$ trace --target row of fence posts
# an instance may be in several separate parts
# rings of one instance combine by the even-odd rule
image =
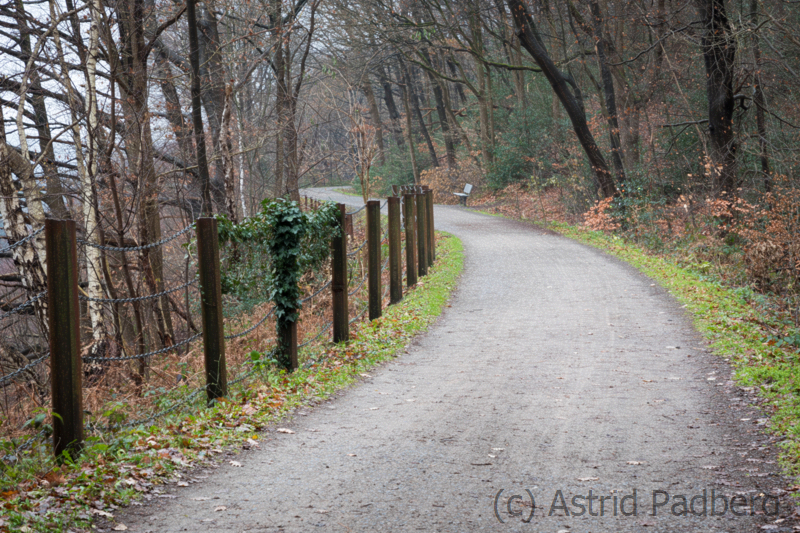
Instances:
[[[54,455],[59,462],[65,460],[65,452],[75,458],[83,448],[84,432],[82,389],[82,372],[76,226],[75,221],[47,219],[45,223],[48,286],[47,307],[51,369]],[[197,252],[200,288],[207,401],[209,405],[228,394],[217,221],[213,218],[199,218],[196,222]],[[406,243],[406,279],[408,288],[416,285],[418,277],[426,275],[434,260],[433,193],[428,189],[417,188],[402,195],[402,227]],[[349,341],[348,270],[347,239],[346,228],[348,215],[344,204],[338,204],[338,228],[331,241],[333,342]],[[369,320],[378,318],[382,315],[381,264],[382,248],[380,202],[376,200],[366,203]],[[390,304],[398,303],[403,298],[401,255],[401,197],[388,197],[388,217]],[[298,367],[296,322],[285,331],[278,332],[278,337],[285,340],[293,371]],[[312,202],[311,209],[320,204]]]

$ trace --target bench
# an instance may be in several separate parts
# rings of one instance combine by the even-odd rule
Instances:
[[[453,194],[459,198],[460,204],[466,206],[467,199],[470,195],[471,191],[473,187],[471,184],[466,184],[463,193],[458,193],[454,192]]]

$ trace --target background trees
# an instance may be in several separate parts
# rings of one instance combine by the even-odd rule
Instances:
[[[445,193],[470,183],[492,189],[514,184],[561,188],[563,203],[578,214],[602,197],[614,196],[623,216],[647,205],[700,205],[728,194],[760,206],[776,186],[795,187],[798,159],[800,42],[795,34],[800,14],[794,4],[780,1],[670,0],[634,1],[576,0],[208,0],[191,4],[160,0],[8,0],[0,4],[0,103],[4,118],[0,133],[0,215],[9,244],[40,228],[46,216],[77,219],[84,241],[110,245],[151,244],[194,221],[205,209],[241,221],[267,196],[299,197],[299,188],[312,184],[351,183],[379,194],[391,185],[425,181]],[[87,307],[87,336],[95,354],[167,347],[192,326],[183,318],[188,302],[169,295],[132,305]],[[100,250],[86,254],[83,278],[86,296],[120,298],[160,292],[173,280],[188,280],[194,273],[182,250],[156,247],[131,254]],[[39,236],[4,257],[2,306],[36,295],[44,285],[44,253]],[[34,337],[22,335],[5,348],[34,353],[42,347]],[[197,74],[193,76],[189,8],[194,12]]]

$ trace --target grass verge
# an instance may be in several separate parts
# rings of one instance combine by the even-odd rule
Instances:
[[[151,499],[167,483],[181,483],[181,471],[219,460],[219,455],[231,451],[258,447],[259,431],[277,422],[295,407],[316,403],[359,380],[361,374],[402,351],[414,336],[424,331],[442,311],[456,283],[463,266],[462,243],[450,234],[438,233],[436,263],[402,301],[385,309],[382,318],[351,325],[351,340],[346,343],[311,346],[300,354],[304,367],[291,374],[276,372],[271,367],[256,368],[253,377],[230,393],[228,398],[207,409],[197,402],[184,409],[194,414],[172,414],[155,424],[87,438],[85,452],[78,460],[59,466],[53,461],[51,448],[44,444],[34,445],[31,450],[0,461],[0,532],[82,531],[89,528],[97,515],[112,522],[115,529],[124,530],[124,524],[115,523],[114,511],[140,498]]]

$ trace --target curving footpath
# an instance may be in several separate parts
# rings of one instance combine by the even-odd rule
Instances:
[[[774,523],[795,510],[784,496],[771,442],[761,431],[763,421],[746,393],[732,384],[730,366],[708,352],[679,305],[661,288],[630,267],[595,250],[531,226],[450,206],[436,206],[436,228],[456,234],[465,244],[465,270],[451,305],[427,333],[414,341],[405,354],[375,370],[368,379],[314,409],[301,410],[280,425],[296,431],[293,435],[268,431],[259,449],[236,457],[243,469],[224,464],[217,469],[192,474],[190,487],[172,489],[173,496],[132,510],[120,520],[132,531],[309,532],[313,531],[574,532],[658,531],[717,532],[792,531],[792,519]],[[359,198],[340,195],[333,189],[314,189],[304,193],[360,206]]]

